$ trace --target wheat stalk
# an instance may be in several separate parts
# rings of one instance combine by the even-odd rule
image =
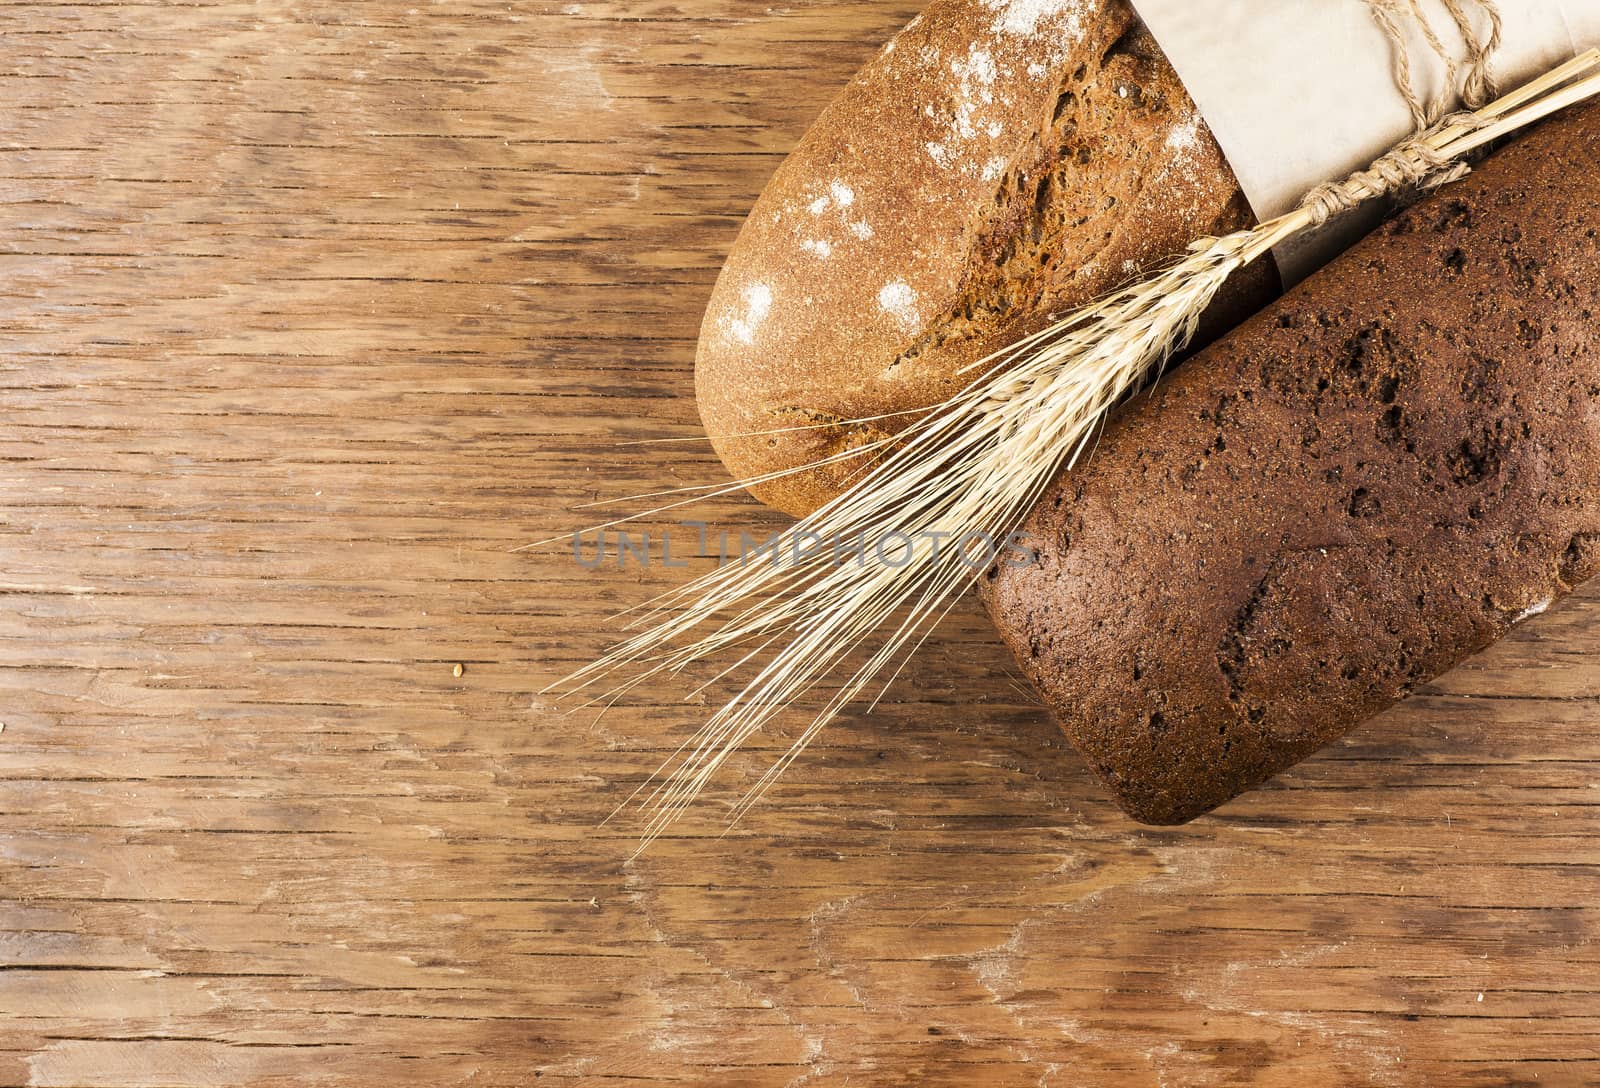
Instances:
[[[981,529],[994,542],[1010,538],[1053,478],[1083,458],[1108,413],[1192,340],[1201,316],[1230,275],[1293,236],[1314,228],[1338,211],[1409,185],[1439,185],[1465,173],[1461,157],[1493,140],[1600,92],[1600,50],[1591,51],[1475,113],[1449,117],[1348,180],[1314,190],[1299,209],[1247,231],[1198,240],[1178,263],[1151,278],[1127,287],[968,367],[976,376],[964,389],[926,411],[895,438],[867,447],[877,463],[856,484],[779,536],[780,551],[760,560],[721,566],[650,602],[627,626],[635,632],[603,657],[545,690],[583,691],[625,666],[639,669],[631,678],[584,704],[610,703],[644,681],[726,653],[734,659],[715,679],[752,667],[755,674],[623,804],[639,801],[646,814],[641,850],[679,816],[743,742],[828,677],[882,630],[881,645],[852,669],[797,739],[733,810],[734,823],[755,803],[825,725],[896,661],[917,647],[978,572],[962,549],[938,545]],[[830,553],[797,557],[804,542],[859,538],[908,541],[893,562],[840,563]],[[855,448],[829,461],[862,456]]]

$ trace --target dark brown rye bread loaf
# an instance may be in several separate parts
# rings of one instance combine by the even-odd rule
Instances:
[[[1178,823],[1202,814],[1302,759],[1567,594],[1600,567],[1600,105],[1585,107],[1547,124],[1485,162],[1474,175],[1418,204],[1131,404],[1110,424],[1091,461],[1057,481],[1026,526],[1041,552],[1038,565],[992,573],[988,604],[1005,639],[1071,739],[1131,815],[1147,823]]]

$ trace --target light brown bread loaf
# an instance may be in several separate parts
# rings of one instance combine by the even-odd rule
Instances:
[[[1558,600],[1600,568],[1600,121],[1600,106],[1588,106],[1543,126],[1487,161],[1473,176],[1419,204],[1196,358],[1113,420],[1089,463],[1055,483],[1026,526],[1041,555],[1037,566],[996,571],[987,593],[999,630],[1069,736],[1132,816],[1153,823],[1181,822],[1203,813],[1308,755]]]
[[[1221,153],[1175,73],[1125,0],[936,0],[864,68],[809,132],[756,204],[722,274],[707,311],[697,358],[697,394],[705,427],[732,474],[741,479],[805,465],[879,437],[896,422],[845,426],[838,421],[912,410],[936,403],[964,383],[958,370],[1180,252],[1196,237],[1250,226],[1254,220]],[[860,464],[848,462],[754,487],[757,497],[794,515],[808,512],[841,490]],[[1213,314],[1217,326],[1258,305],[1278,289],[1275,271],[1259,266],[1232,288]]]

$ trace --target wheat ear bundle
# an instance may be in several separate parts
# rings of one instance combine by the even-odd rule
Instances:
[[[715,569],[647,604],[628,626],[636,632],[605,656],[545,690],[581,691],[626,667],[636,673],[584,705],[613,701],[644,680],[723,654],[732,659],[718,677],[753,669],[751,678],[632,797],[645,811],[641,850],[679,815],[741,744],[881,635],[877,646],[843,678],[792,745],[733,809],[735,823],[833,717],[919,644],[965,588],[993,561],[995,543],[1010,538],[1052,478],[1084,457],[1111,409],[1157,376],[1162,366],[1194,337],[1199,320],[1229,276],[1291,237],[1316,228],[1333,214],[1406,187],[1443,185],[1465,173],[1464,155],[1600,92],[1600,50],[1592,50],[1478,111],[1448,116],[1345,181],[1319,186],[1295,211],[1244,232],[1198,240],[1175,266],[1074,313],[970,367],[972,382],[916,420],[890,446],[880,443],[854,486],[779,536],[772,551]],[[838,540],[877,542],[878,562],[839,562]],[[980,540],[989,548],[989,559],[975,565],[968,544]],[[887,556],[881,542],[896,541]]]

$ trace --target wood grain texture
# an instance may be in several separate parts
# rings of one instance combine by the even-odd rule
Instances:
[[[619,446],[632,438],[693,435],[692,351],[702,305],[743,214],[784,152],[857,65],[915,10],[913,2],[347,3],[247,3],[0,6],[0,807],[0,1084],[115,1086],[318,1084],[1117,1085],[1578,1085],[1599,1082],[1600,589],[1585,592],[1286,777],[1190,827],[1154,832],[1120,818],[1023,689],[975,606],[960,609],[877,712],[843,720],[738,831],[721,839],[721,809],[785,742],[775,734],[672,836],[632,863],[633,826],[597,824],[696,722],[670,684],[594,723],[532,694],[616,633],[609,616],[684,572],[581,569],[567,550],[512,550],[590,520],[580,501],[723,477],[703,446]],[[720,526],[771,531],[779,521],[747,501],[722,500],[699,513]]]

